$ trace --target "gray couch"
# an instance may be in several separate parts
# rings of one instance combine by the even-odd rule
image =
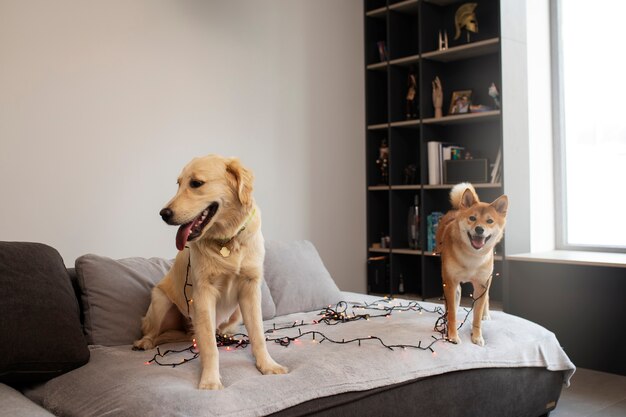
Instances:
[[[496,311],[491,322],[485,324],[486,348],[480,348],[470,343],[467,327],[460,332],[466,343],[456,346],[435,338],[432,327],[439,314],[436,305],[402,300],[390,300],[339,291],[311,242],[266,242],[265,281],[263,288],[263,313],[270,352],[278,362],[291,368],[288,375],[263,376],[256,371],[249,348],[220,347],[220,370],[225,389],[211,392],[196,390],[200,367],[185,343],[139,353],[131,350],[132,341],[140,336],[140,320],[149,303],[151,289],[172,264],[170,260],[135,258],[116,260],[90,254],[77,259],[74,268],[66,269],[57,251],[43,244],[0,242],[0,299],[11,301],[1,303],[0,415],[134,416],[155,415],[299,416],[304,415],[408,415],[441,416],[451,415],[544,416],[556,406],[563,383],[567,384],[574,368],[552,333],[533,323]],[[341,323],[319,323],[320,311],[329,306],[353,316],[366,311],[372,319]],[[406,348],[389,349],[384,346],[398,343]],[[168,349],[182,352],[161,356]],[[415,345],[433,345],[430,350]]]

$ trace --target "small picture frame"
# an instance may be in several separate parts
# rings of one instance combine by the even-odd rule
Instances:
[[[471,102],[472,90],[459,90],[452,93],[448,115],[452,115],[469,113],[470,109]]]

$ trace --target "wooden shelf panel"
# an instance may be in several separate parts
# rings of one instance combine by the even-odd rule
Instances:
[[[387,185],[378,185],[374,186],[369,186],[367,187],[369,191],[386,191],[390,189],[391,188]]]
[[[439,257],[442,255],[432,252],[426,252],[425,250],[424,255],[425,256],[435,257]],[[503,257],[500,255],[495,255],[494,257],[494,261],[503,261]]]
[[[433,4],[440,6],[446,6],[454,3],[458,1],[459,0],[424,0],[425,2]]]
[[[438,184],[434,185],[426,184],[422,187],[426,190],[448,189],[452,189],[453,188],[455,184]],[[476,189],[485,188],[483,189],[494,188],[500,188],[502,187],[501,183],[474,183],[476,184],[472,184]]]
[[[397,254],[413,255],[420,256],[424,253],[420,250],[416,250],[405,248],[398,248],[396,249],[392,249],[392,253]]]
[[[399,127],[418,128],[421,124],[442,125],[451,125],[467,123],[496,121],[501,115],[501,110],[493,110],[491,111],[446,116],[439,118],[415,119],[376,124],[372,125],[368,125],[367,129],[372,130],[385,129],[389,127]]]
[[[499,110],[494,110],[490,111],[474,113],[470,113],[455,115],[446,116],[439,118],[431,118],[423,119],[422,123],[426,124],[441,125],[451,125],[465,123],[480,122],[484,122],[496,120],[500,117],[501,111]]]
[[[401,2],[389,5],[389,10],[394,11],[410,14],[417,14],[419,10],[419,0],[407,0]]]
[[[417,55],[406,56],[408,57],[397,58],[390,61],[389,62],[390,65],[405,66],[409,66],[413,64],[418,63],[420,59],[420,56],[416,54]]]
[[[387,11],[387,7],[386,6],[375,9],[366,12],[366,16],[368,17],[383,18],[385,17]]]
[[[446,50],[437,50],[423,53],[421,58],[444,63],[467,59],[492,54],[498,53],[500,48],[500,38],[493,38],[487,40],[475,42],[460,46],[452,47]]]
[[[386,61],[382,62],[380,62],[372,64],[367,65],[366,69],[367,68],[369,70],[373,70],[386,71],[388,67],[388,62]]]
[[[379,123],[381,124],[368,125],[367,129],[370,130],[374,130],[387,129],[389,125],[388,123]]]
[[[421,189],[421,185],[419,184],[413,184],[411,185],[391,185],[391,190],[419,190]]]
[[[390,253],[390,249],[388,248],[375,248],[371,247],[367,250],[369,250],[369,252],[378,253]]]
[[[408,120],[391,122],[389,125],[391,127],[413,127],[418,128],[421,123],[422,122],[418,119],[412,119]]]

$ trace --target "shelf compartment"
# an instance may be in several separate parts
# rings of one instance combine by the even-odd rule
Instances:
[[[446,50],[437,50],[423,53],[421,57],[429,60],[446,63],[461,60],[473,58],[486,55],[498,53],[500,49],[500,38],[493,38],[487,40],[479,41],[463,45],[452,47]]]

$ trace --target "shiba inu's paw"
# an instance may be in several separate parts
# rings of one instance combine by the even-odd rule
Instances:
[[[143,337],[142,339],[138,340],[133,343],[133,350],[149,350],[155,348],[154,343],[152,339],[148,337]]]
[[[482,317],[482,320],[491,320],[491,317],[489,311],[485,310]]]
[[[284,367],[273,361],[262,364],[257,363],[257,368],[261,373],[265,375],[274,374],[285,374],[289,372],[288,368]]]
[[[453,336],[448,336],[448,341],[454,344],[460,344],[461,342],[461,340],[459,336],[457,335],[451,335]]]
[[[483,336],[482,338],[482,335],[476,335],[472,334],[472,338],[471,339],[473,343],[478,345],[482,347],[483,345],[484,347],[485,343]]]

